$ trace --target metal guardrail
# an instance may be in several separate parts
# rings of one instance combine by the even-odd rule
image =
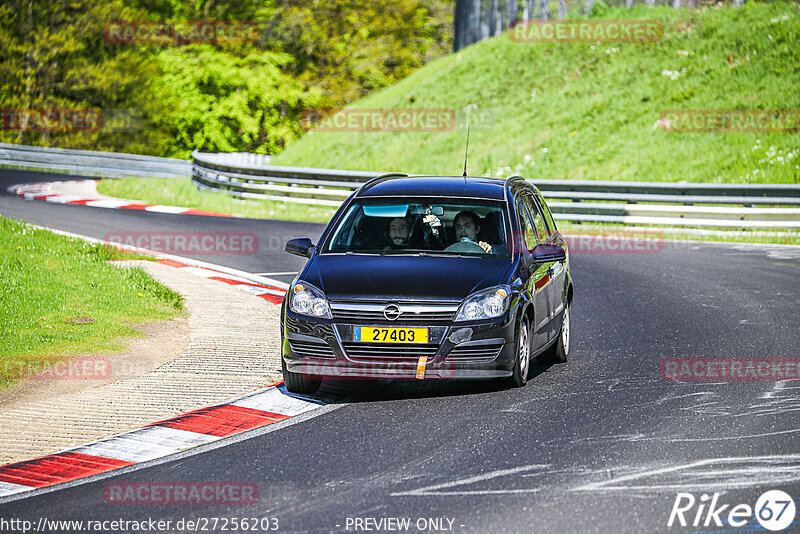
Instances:
[[[192,175],[192,161],[185,160],[120,153],[40,147],[34,146],[0,143],[0,167],[47,170],[72,175],[106,177],[134,176],[139,177],[188,177]]]
[[[577,222],[600,222],[670,226],[718,227],[735,229],[782,228],[800,229],[800,184],[726,184],[603,181],[585,180],[532,180],[546,197],[556,219]],[[127,154],[38,147],[0,143],[0,167],[42,169],[76,175],[107,177],[135,176],[188,177],[200,188],[221,191],[236,197],[270,199],[337,207],[363,183],[382,172],[338,170],[270,165],[270,156],[246,153],[212,154],[193,152],[192,161]]]
[[[800,228],[800,185],[786,184],[724,184],[641,182],[574,180],[532,180],[546,197],[556,219],[577,222],[599,222],[733,228]],[[350,171],[268,165],[238,165],[223,155],[194,152],[193,180],[200,188],[223,191],[237,197],[272,199],[337,207],[365,181],[382,173],[378,172]]]
[[[227,158],[223,155],[194,152],[192,156],[193,160],[193,180],[198,187],[211,190],[219,190],[236,197],[281,200],[290,199],[297,202],[338,207],[347,197],[363,183],[382,173],[366,171],[353,171],[252,164],[237,164],[236,157]]]

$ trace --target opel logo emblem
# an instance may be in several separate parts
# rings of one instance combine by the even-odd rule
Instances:
[[[398,305],[394,304],[389,304],[384,308],[383,313],[384,317],[389,321],[393,321],[398,319],[402,313]]]

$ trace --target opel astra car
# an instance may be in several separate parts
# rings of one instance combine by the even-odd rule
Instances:
[[[456,379],[501,378],[516,386],[525,386],[532,357],[543,363],[565,362],[569,351],[569,316],[573,290],[565,241],[538,189],[520,177],[501,179],[478,177],[415,177],[395,174],[380,176],[364,184],[337,211],[315,246],[309,238],[289,240],[286,251],[309,259],[292,283],[282,305],[282,369],[287,390],[298,393],[315,392],[324,376],[383,378]]]

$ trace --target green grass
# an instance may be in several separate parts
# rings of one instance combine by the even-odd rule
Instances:
[[[800,109],[800,11],[797,4],[748,2],[742,8],[714,7],[675,10],[670,7],[611,9],[601,15],[612,19],[660,19],[665,25],[664,39],[654,44],[540,44],[512,42],[505,34],[430,63],[407,78],[350,106],[354,108],[443,108],[456,110],[460,118],[455,131],[427,133],[413,132],[312,132],[295,142],[274,160],[276,164],[432,174],[461,174],[466,130],[466,108],[472,116],[469,167],[470,175],[521,175],[531,179],[594,179],[738,183],[753,182],[791,183],[800,181],[800,133],[673,133],[654,126],[663,111],[679,109]]]
[[[7,219],[0,219],[0,371],[0,388],[8,387],[23,369],[38,369],[81,353],[120,350],[126,345],[123,338],[141,336],[132,325],[173,318],[183,306],[183,297],[153,279],[141,268],[117,268],[108,260],[138,258],[108,246],[91,244]]]
[[[221,192],[199,191],[189,178],[123,178],[102,180],[98,186],[98,192],[107,195],[150,203],[192,208],[237,215],[244,217],[281,220],[294,220],[327,223],[335,212],[335,208],[314,206],[297,203],[268,200],[237,199]]]

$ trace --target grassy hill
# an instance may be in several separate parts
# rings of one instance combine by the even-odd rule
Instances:
[[[273,161],[278,164],[418,173],[461,174],[467,115],[472,116],[469,171],[474,175],[488,174],[504,176],[520,173],[529,178],[598,179],[709,182],[800,182],[800,133],[678,133],[665,131],[655,123],[666,109],[800,109],[800,10],[797,3],[747,3],[743,8],[707,7],[696,9],[649,8],[609,9],[595,14],[596,18],[662,20],[666,29],[662,41],[650,44],[538,44],[513,42],[506,34],[434,61],[400,82],[352,104],[352,108],[445,108],[457,110],[459,121],[454,131],[429,133],[411,132],[311,132],[292,144]]]

